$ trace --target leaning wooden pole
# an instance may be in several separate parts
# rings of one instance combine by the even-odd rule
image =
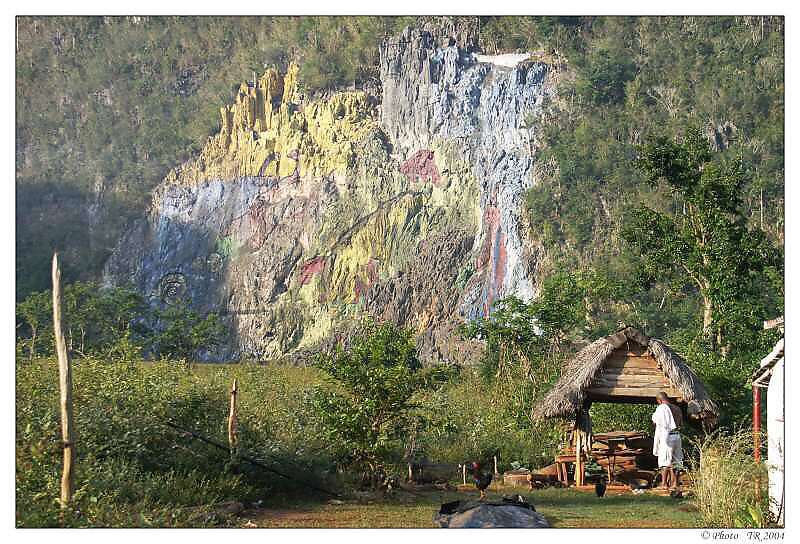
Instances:
[[[61,494],[60,498],[61,508],[65,509],[70,503],[72,499],[75,452],[72,400],[72,385],[71,364],[63,330],[61,296],[61,271],[57,253],[54,253],[52,264],[53,321],[56,350],[59,368],[60,405],[63,451],[63,469],[61,483]]]
[[[236,413],[237,403],[238,387],[237,380],[234,378],[230,393],[230,401],[228,421],[228,438],[231,461],[235,463],[238,459],[238,423]]]

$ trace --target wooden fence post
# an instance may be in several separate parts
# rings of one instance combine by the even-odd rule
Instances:
[[[238,436],[237,432],[238,428],[238,424],[236,415],[238,388],[237,379],[234,379],[230,393],[230,404],[228,422],[228,438],[231,460],[234,464],[238,459]]]
[[[72,400],[72,386],[71,363],[64,336],[62,318],[61,293],[61,271],[57,251],[53,257],[52,265],[53,301],[53,319],[55,342],[59,368],[60,406],[63,448],[63,469],[61,483],[61,493],[60,500],[62,509],[66,508],[72,499],[75,451]]]
[[[756,465],[759,465],[761,461],[761,389],[754,384],[752,385],[753,397],[753,454]],[[756,499],[761,501],[761,483],[760,472],[756,472],[755,485]]]

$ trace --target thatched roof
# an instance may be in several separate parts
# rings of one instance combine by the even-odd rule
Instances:
[[[631,340],[648,349],[669,380],[681,394],[687,405],[687,411],[690,417],[704,419],[713,426],[719,415],[718,407],[707,393],[702,383],[685,361],[660,340],[648,337],[632,327],[628,327],[614,334],[598,339],[578,352],[574,358],[566,365],[559,380],[541,402],[534,408],[533,417],[538,420],[549,418],[573,418],[583,404],[586,397],[586,390],[611,354],[618,348]]]

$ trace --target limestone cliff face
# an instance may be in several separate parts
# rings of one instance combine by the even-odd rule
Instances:
[[[381,46],[382,101],[360,92],[343,92],[324,100],[303,100],[297,91],[298,66],[291,66],[283,77],[271,68],[255,83],[242,84],[234,103],[221,109],[220,132],[210,139],[198,157],[173,170],[154,193],[150,213],[127,233],[105,268],[109,283],[132,283],[159,305],[187,298],[201,311],[219,311],[233,332],[230,342],[206,358],[225,359],[241,357],[272,358],[311,349],[367,312],[417,330],[424,358],[466,363],[478,353],[477,345],[459,340],[455,328],[465,319],[487,314],[493,300],[513,293],[527,299],[535,294],[534,276],[537,258],[521,224],[524,190],[532,184],[536,123],[545,97],[552,93],[546,64],[526,62],[510,67],[477,61],[474,55],[455,46],[439,47],[428,32],[410,30]]]
[[[522,61],[511,67],[475,61],[475,57],[454,45],[439,49],[428,34],[407,29],[398,39],[384,43],[381,52],[381,73],[383,84],[382,125],[401,155],[420,149],[433,149],[445,142],[456,142],[478,184],[480,217],[475,249],[474,273],[468,282],[463,301],[463,312],[469,318],[486,315],[494,300],[513,294],[529,300],[536,292],[532,281],[537,261],[533,247],[525,241],[521,214],[525,192],[533,183],[533,167],[537,118],[546,97],[553,92],[547,82],[548,68],[545,64]]]

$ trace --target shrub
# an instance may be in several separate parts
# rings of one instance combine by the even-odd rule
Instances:
[[[143,297],[132,289],[113,287],[103,287],[93,282],[75,282],[64,285],[63,294],[63,312],[66,317],[64,326],[66,341],[70,350],[80,355],[103,354],[125,336],[129,334],[135,320],[140,319],[147,310]],[[23,345],[30,359],[39,356],[53,354],[52,291],[48,290],[31,294],[16,305],[18,343]]]
[[[373,480],[384,470],[385,465],[400,462],[403,445],[408,434],[409,418],[415,394],[432,385],[436,369],[423,370],[417,357],[416,348],[411,331],[400,329],[389,323],[366,321],[360,327],[361,331],[346,350],[339,345],[334,351],[323,353],[317,359],[316,366],[325,372],[333,383],[331,387],[317,387],[311,402],[327,440],[339,444],[340,458],[344,466],[361,469],[366,479]]]
[[[461,463],[467,460],[488,459],[497,454],[500,470],[505,470],[514,462],[529,468],[538,468],[551,463],[561,434],[558,422],[550,419],[535,425],[530,418],[530,412],[535,400],[529,378],[523,374],[524,370],[521,365],[510,366],[510,378],[487,381],[478,370],[462,369],[457,379],[452,379],[447,386],[424,394],[422,403],[430,423],[417,439],[419,446],[429,458],[438,462]]]
[[[764,527],[768,518],[767,472],[764,465],[756,463],[752,456],[752,434],[743,429],[729,435],[717,434],[706,437],[696,443],[699,454],[699,460],[689,473],[695,485],[696,500],[704,525],[711,527],[742,528],[753,528]]]
[[[156,322],[148,339],[153,351],[160,356],[177,359],[189,359],[198,355],[200,351],[209,351],[224,341],[226,331],[216,314],[212,313],[202,316],[196,312],[186,303],[182,301],[154,311]]]
[[[149,306],[139,293],[131,289],[116,287],[102,287],[92,282],[74,282],[64,286],[65,336],[69,350],[80,356],[98,356],[116,360],[135,361],[146,350],[157,356],[188,360],[204,350],[211,350],[224,341],[227,332],[216,314],[199,315],[183,300],[171,305]],[[38,356],[53,355],[52,293],[48,290],[31,294],[16,306],[17,322],[17,347],[20,354],[28,355],[29,361]]]

